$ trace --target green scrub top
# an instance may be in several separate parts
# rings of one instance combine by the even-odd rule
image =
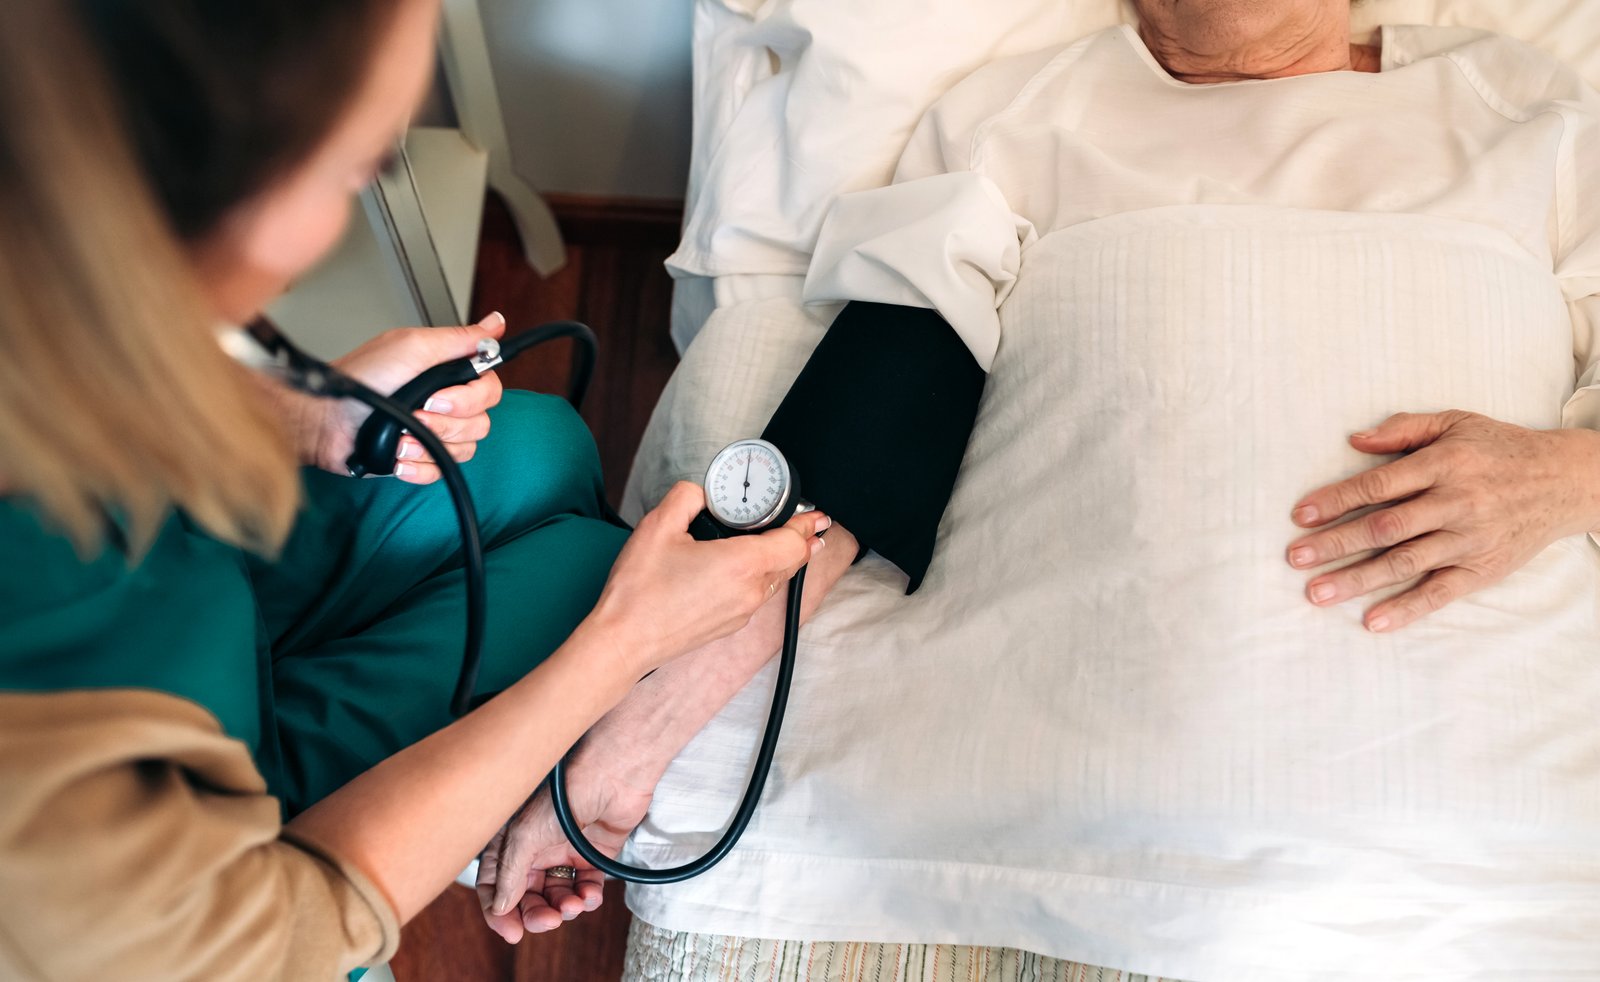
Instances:
[[[299,812],[372,765],[450,722],[448,703],[460,667],[464,629],[463,578],[456,516],[444,486],[417,487],[389,479],[360,480],[307,470],[305,508],[280,557],[269,562],[212,539],[181,514],[166,522],[148,552],[132,564],[116,535],[100,554],[86,561],[24,501],[0,501],[0,534],[8,561],[0,565],[0,691],[137,688],[167,692],[206,707],[229,734],[245,743],[289,816]],[[598,455],[587,429],[562,399],[510,391],[492,414],[492,433],[465,468],[483,529],[489,602],[479,694],[497,692],[540,664],[592,609],[627,532],[605,520]]]

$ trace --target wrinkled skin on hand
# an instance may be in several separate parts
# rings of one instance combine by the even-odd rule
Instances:
[[[1600,433],[1582,429],[1534,430],[1461,410],[1427,414],[1397,413],[1375,429],[1350,436],[1350,445],[1368,454],[1407,454],[1347,479],[1312,491],[1295,504],[1291,517],[1297,525],[1318,530],[1292,541],[1285,555],[1291,566],[1304,570],[1376,549],[1378,554],[1309,580],[1306,597],[1319,606],[1332,605],[1420,577],[1414,586],[1371,607],[1363,618],[1371,631],[1395,631],[1466,595],[1500,581],[1558,539],[1594,530],[1600,522]],[[1373,506],[1369,513],[1340,522],[1355,511]]]
[[[547,932],[603,903],[604,875],[590,867],[573,850],[556,822],[548,786],[541,787],[482,851],[476,890],[489,927],[512,945],[526,934]],[[580,754],[569,770],[569,795],[576,817],[589,841],[605,855],[616,858],[630,833],[646,817],[654,784],[642,789],[600,774],[605,769],[587,766]],[[578,870],[577,880],[546,878],[544,870],[566,864]],[[500,879],[500,870],[526,869],[521,883]]]

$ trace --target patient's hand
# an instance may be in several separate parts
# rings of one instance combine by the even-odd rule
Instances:
[[[551,931],[584,912],[598,908],[603,901],[603,875],[588,866],[572,848],[557,825],[547,784],[540,788],[485,848],[480,858],[477,889],[487,925],[509,943],[518,943],[524,934]],[[588,743],[575,752],[568,768],[568,792],[575,816],[589,841],[610,858],[617,856],[630,833],[646,815],[658,775],[625,762],[626,758],[611,757],[608,767]],[[545,878],[544,870],[566,864],[578,870],[577,880]]]
[[[771,658],[781,646],[786,600],[782,590],[739,631],[666,664],[638,684],[627,698],[592,729],[574,752],[567,769],[569,797],[576,817],[591,842],[609,856],[617,855],[627,837],[644,817],[657,783],[679,751]],[[488,925],[512,944],[525,934],[548,931],[602,903],[602,878],[572,851],[555,821],[547,787],[540,789],[481,854],[477,889]],[[823,540],[829,544],[809,561],[801,615],[808,619],[853,561],[859,545],[847,529],[835,524]],[[545,879],[543,871],[555,865],[571,865],[580,871],[577,882]]]
[[[1373,504],[1382,506],[1357,519],[1304,536],[1289,544],[1289,564],[1306,569],[1371,549],[1385,550],[1370,558],[1313,578],[1307,585],[1307,599],[1324,607],[1423,575],[1415,587],[1373,606],[1365,615],[1365,626],[1372,631],[1394,630],[1512,573],[1555,540],[1600,528],[1600,433],[1584,429],[1533,430],[1460,410],[1429,414],[1396,414],[1375,429],[1350,436],[1352,447],[1371,454],[1413,453],[1305,495],[1292,509],[1294,523],[1309,528],[1327,526],[1353,511]]]

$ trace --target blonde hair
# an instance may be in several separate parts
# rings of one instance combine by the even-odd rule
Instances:
[[[86,39],[60,0],[0,1],[0,492],[33,500],[87,555],[97,548],[113,514],[126,521],[136,556],[176,508],[221,540],[266,553],[277,549],[287,534],[299,505],[300,483],[291,438],[258,384],[221,351],[190,262],[137,165],[109,87]]]

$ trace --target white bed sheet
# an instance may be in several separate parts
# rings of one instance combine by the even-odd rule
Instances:
[[[926,904],[927,922],[950,922],[950,879],[932,864],[920,870],[927,887],[914,895],[879,892],[874,870],[891,867],[904,874],[930,842],[859,841],[895,824],[875,812],[972,808],[972,802],[928,791],[917,779],[904,799],[885,803],[872,793],[907,776],[952,767],[979,773],[1000,768],[1016,734],[994,734],[976,757],[958,744],[938,744],[935,732],[876,732],[877,706],[889,700],[926,702],[926,719],[936,721],[949,689],[964,692],[995,716],[1028,691],[996,688],[985,674],[962,678],[959,658],[949,662],[959,680],[936,700],[903,668],[931,650],[936,659],[983,648],[988,633],[1004,635],[1027,611],[997,621],[938,592],[951,586],[931,580],[916,602],[900,597],[901,576],[873,556],[846,579],[803,645],[795,713],[762,811],[747,843],[720,873],[683,886],[629,890],[629,906],[652,923],[691,930],[868,940],[841,899],[840,883],[854,904]],[[832,316],[833,309],[800,306],[801,277],[768,273],[721,276],[703,338],[691,347],[653,419],[629,482],[624,511],[634,517],[676,478],[692,478],[726,441],[758,431]],[[883,937],[878,940],[953,940],[1020,945],[1081,960],[1135,966],[1126,953],[1138,948],[1144,971],[1236,978],[1282,978],[1281,968],[1327,940],[1296,933],[1305,919],[1274,920],[1289,894],[1281,892],[1245,900],[1251,915],[1234,921],[1235,928],[1272,943],[1257,948],[1253,965],[1189,932],[1183,902],[1127,891],[1065,881],[1044,868],[1032,890],[1015,895],[1016,859],[981,837],[971,843],[975,864],[1006,868],[994,897],[974,894],[972,916],[962,937]],[[656,865],[685,858],[702,848],[732,804],[765,711],[770,674],[754,682],[694,743],[664,781],[656,810],[632,847],[634,856]],[[1414,962],[1386,965],[1385,978],[1476,974],[1480,977],[1522,977],[1535,951],[1467,944],[1453,948],[1454,963],[1429,962],[1427,945],[1413,947]],[[947,556],[962,552],[957,537],[1005,534],[1006,523],[985,522],[983,502],[997,490],[965,483],[953,505],[940,551]],[[1534,579],[1571,584],[1595,574],[1592,550],[1566,544],[1549,552]],[[1473,618],[1538,602],[1518,588],[1461,611],[1461,632],[1494,630]],[[1592,869],[1574,864],[1550,874],[1555,890],[1597,909]],[[882,754],[839,754],[833,735],[843,728],[883,741]],[[1025,595],[1010,569],[995,568],[995,583],[1010,583],[978,607],[997,610]],[[1327,963],[1329,977],[1357,978],[1371,969],[1360,948],[1345,948],[1357,967]],[[1570,601],[1559,629],[1589,632],[1594,611]],[[1328,924],[1353,914],[1348,896],[1322,894]],[[1165,914],[1173,919],[1166,934],[1117,935]],[[1053,924],[1095,925],[1096,939],[1051,934]],[[749,904],[746,888],[751,879],[769,884],[771,903]],[[991,419],[989,437],[997,457],[1015,453]],[[737,900],[725,902],[718,875],[744,882]],[[1442,908],[1424,902],[1414,916],[1438,926]],[[938,628],[948,628],[956,647],[931,646]],[[1600,959],[1564,966],[1582,978]],[[1294,250],[1266,250],[1266,257],[1292,263]],[[1599,696],[1578,687],[1574,707]],[[826,820],[840,809],[853,817],[848,824]],[[1393,950],[1375,935],[1370,953]],[[1351,299],[1330,287],[1330,305]],[[1004,826],[1010,814],[997,808],[993,824]],[[915,909],[899,912],[907,924],[918,920]],[[1575,854],[1597,855],[1591,840]],[[1590,921],[1589,937],[1600,936],[1600,922]],[[1006,412],[989,399],[984,413]]]
[[[628,888],[633,912],[663,929],[790,939],[1001,945],[1166,977],[1204,979],[1584,978],[1600,961],[1600,731],[1592,725],[1600,675],[1589,669],[1600,617],[1600,554],[1580,537],[1554,545],[1516,576],[1392,637],[1363,631],[1359,604],[1314,609],[1280,554],[1292,531],[1286,512],[1310,473],[1344,476],[1363,464],[1339,435],[1383,416],[1394,390],[1542,426],[1556,426],[1571,370],[1567,316],[1541,268],[1496,231],[1412,216],[1371,216],[1207,206],[1121,216],[1039,240],[1005,309],[1005,335],[926,585],[908,598],[899,573],[873,556],[845,578],[803,636],[787,724],[761,809],[740,847],[709,875],[679,885]],[[649,438],[687,472],[725,441],[759,427],[827,321],[784,300],[720,308],[687,354]],[[706,849],[736,804],[770,696],[770,668],[744,690],[671,767],[628,854],[650,866],[672,865]],[[1394,325],[1438,360],[1420,381],[1407,359],[1366,358],[1393,342]],[[1123,306],[1096,306],[1123,273],[1142,285]],[[1121,319],[1100,332],[1054,330],[1111,312]],[[1180,301],[1194,334],[1171,331],[1166,312]],[[1257,308],[1266,333],[1239,326],[1237,310]],[[1125,546],[1138,560],[1101,565],[1096,557]],[[646,469],[658,489],[669,466]]]

